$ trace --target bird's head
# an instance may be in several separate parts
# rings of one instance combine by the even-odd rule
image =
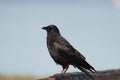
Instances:
[[[53,32],[59,33],[59,29],[54,25],[48,25],[48,26],[41,28],[47,31],[49,33],[55,33]]]

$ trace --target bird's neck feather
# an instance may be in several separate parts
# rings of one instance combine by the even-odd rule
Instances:
[[[57,32],[53,33],[47,33],[47,38],[51,39],[49,40],[54,40],[61,36],[60,33],[55,33]]]

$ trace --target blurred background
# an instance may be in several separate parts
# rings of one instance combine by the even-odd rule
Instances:
[[[55,63],[50,56],[47,49],[46,42],[46,32],[43,30],[41,28],[50,24],[54,24],[59,27],[61,34],[79,51],[86,57],[88,62],[93,66],[94,66],[96,70],[119,69],[120,67],[120,12],[120,0],[0,0],[0,74],[11,75],[28,75],[43,76],[50,75],[61,72],[62,68],[61,66],[55,64]],[[79,69],[74,69],[71,65],[67,72],[79,72]]]

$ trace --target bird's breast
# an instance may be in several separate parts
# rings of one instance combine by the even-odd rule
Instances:
[[[47,43],[48,50],[51,56],[56,63],[62,65],[67,65],[68,63],[60,54],[56,47],[55,48],[55,43],[52,41]]]

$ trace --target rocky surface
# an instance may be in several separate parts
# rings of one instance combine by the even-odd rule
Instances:
[[[41,79],[37,79],[40,80],[92,80],[83,73],[79,72],[74,72],[76,73],[72,73],[60,74],[56,74],[47,78]],[[96,72],[98,73],[92,74],[95,79],[96,80],[120,80],[120,69],[116,70],[112,70],[100,71]]]

